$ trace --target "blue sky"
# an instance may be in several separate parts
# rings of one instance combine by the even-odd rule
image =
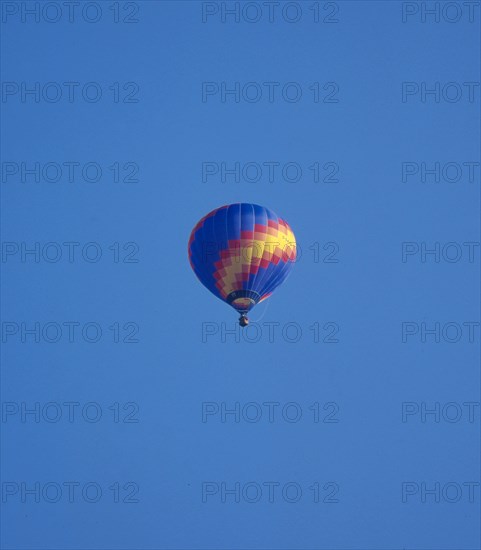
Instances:
[[[367,2],[281,3],[270,16],[263,2],[240,3],[238,21],[224,9],[235,9],[235,2],[151,2],[83,3],[70,15],[62,3],[39,4],[38,15],[27,15],[35,2],[3,2],[2,9],[2,351],[2,546],[7,549],[386,549],[473,550],[480,547],[479,207],[480,203],[480,4],[438,2],[439,15],[425,13],[437,3]],[[265,205],[289,221],[303,253],[285,284],[250,313],[252,328],[239,332],[236,313],[201,286],[190,269],[186,249],[191,228],[208,211],[235,201]]]

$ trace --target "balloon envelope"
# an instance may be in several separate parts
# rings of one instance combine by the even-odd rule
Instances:
[[[244,314],[261,301],[268,297],[286,278],[293,266],[296,258],[296,243],[294,234],[288,224],[269,209],[258,205],[246,203],[237,203],[216,208],[199,221],[192,231],[188,246],[189,257],[192,268],[199,279],[213,294],[230,305],[240,313]]]

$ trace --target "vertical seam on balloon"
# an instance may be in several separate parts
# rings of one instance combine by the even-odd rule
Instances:
[[[219,254],[219,258],[220,257],[220,253],[219,242],[217,238],[216,225],[217,224],[213,223],[213,228],[215,245]],[[220,293],[218,288],[216,285],[217,281],[215,277],[215,273],[217,272],[217,268],[214,264],[215,270],[212,275],[212,276],[214,280],[214,286],[219,293]],[[213,222],[215,222],[215,217],[217,216],[218,210],[217,211],[212,218],[214,218]]]
[[[274,273],[272,279],[268,280],[265,288],[263,294],[270,293],[282,283],[285,279],[289,273],[292,268],[292,262],[288,259],[277,273]],[[294,234],[290,228],[290,226],[285,221],[278,217],[278,226],[280,220],[288,226],[294,237]]]
[[[293,262],[288,258],[284,265],[278,273],[274,275],[274,277],[270,280],[266,286],[265,291],[263,294],[271,292],[285,280],[289,274],[293,266],[292,265]],[[293,231],[287,223],[283,220],[286,225],[290,230],[294,237]]]
[[[246,289],[247,290],[249,290],[249,281],[251,273],[252,264],[253,256],[254,238],[255,222],[255,210],[253,204],[249,204],[249,205],[252,209],[252,217],[253,221],[252,226],[252,249],[250,258],[250,262],[246,261],[248,269],[247,272],[247,278],[243,285],[243,287],[245,283]]]
[[[259,293],[261,296],[266,293],[263,290],[263,285],[268,284],[271,274],[269,270],[272,268],[272,259],[271,259],[268,266],[265,268],[264,273],[260,281],[259,286]],[[265,209],[267,218],[266,235],[266,240],[268,235],[269,235],[268,231],[269,227],[269,219],[270,215],[275,216],[275,223],[278,224],[279,217],[272,211],[266,208]]]
[[[205,257],[204,256],[206,251],[204,250],[205,240],[205,232],[206,224],[207,220],[214,216],[208,216],[204,221],[202,228],[201,240],[202,246],[202,259],[203,271],[205,279],[209,284],[207,287],[212,293],[218,297],[220,297],[217,287],[215,285],[215,277],[213,277],[213,274],[209,273],[209,268]],[[212,276],[213,282],[211,279]]]
[[[279,283],[278,281],[282,282],[284,280],[282,278],[286,272],[289,273],[292,267],[292,262],[288,258],[283,267],[279,273],[275,275],[266,287],[266,291],[271,292]],[[294,237],[295,240],[294,233],[290,227],[285,220],[282,220],[285,224]],[[284,256],[284,251],[283,254]]]
[[[242,257],[242,203],[238,203],[239,209],[239,256],[240,254],[239,262],[240,272],[242,273],[243,258]],[[237,282],[236,280],[235,286],[238,287]]]
[[[259,262],[255,276],[254,281],[253,279],[252,290],[256,292],[257,292],[258,276],[259,272],[261,268],[261,264],[262,258],[264,254],[266,241],[266,237],[264,236],[262,243],[263,246],[262,251],[260,255]],[[267,221],[267,215],[266,211],[264,207],[260,207],[264,213]],[[257,224],[256,223],[256,219],[254,225],[254,231]],[[254,233],[255,235],[255,230]]]
[[[232,206],[231,203],[227,208],[225,223],[226,239],[226,243],[229,256],[230,256],[230,247],[229,240],[230,242],[229,229],[229,212]],[[226,295],[227,297],[227,293],[226,291]]]

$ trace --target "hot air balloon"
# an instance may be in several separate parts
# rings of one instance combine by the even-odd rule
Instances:
[[[234,308],[240,314],[239,323],[243,328],[248,325],[247,313],[258,303],[269,297],[275,289],[286,279],[294,264],[296,257],[296,243],[294,234],[288,224],[271,210],[262,206],[246,203],[236,203],[217,208],[202,218],[192,230],[188,245],[188,251],[191,267],[202,284],[219,298]]]

